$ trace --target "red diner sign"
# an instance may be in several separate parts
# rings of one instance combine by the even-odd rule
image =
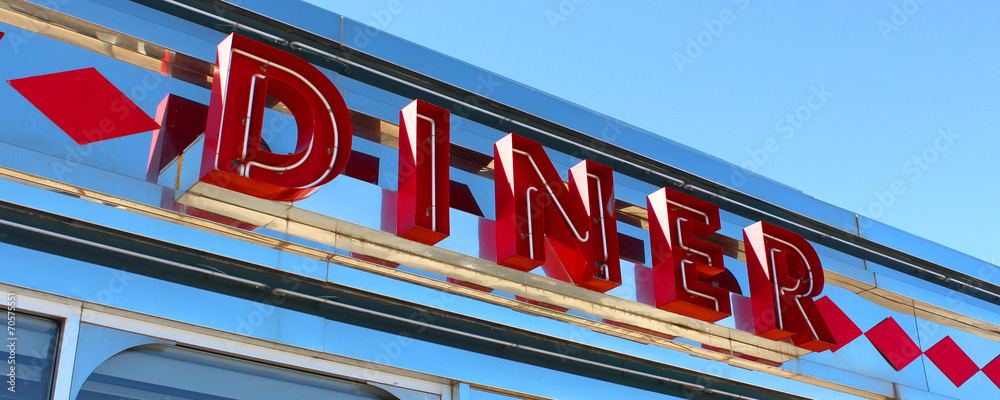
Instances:
[[[305,198],[341,173],[351,152],[351,126],[348,108],[333,83],[311,64],[291,54],[233,34],[220,44],[212,92],[200,180],[267,200],[292,201]],[[622,285],[612,168],[587,159],[570,169],[567,186],[539,143],[512,133],[494,144],[497,263],[523,272],[542,267],[548,276],[601,293]],[[655,307],[712,323],[733,314],[728,289],[710,283],[714,277],[726,271],[721,247],[703,239],[720,229],[719,206],[664,187],[647,197],[654,277],[638,290],[650,293]],[[813,301],[823,289],[823,269],[812,246],[798,234],[760,221],[744,230],[755,333],[775,341],[790,338],[796,346],[820,352],[835,347],[836,342]],[[449,112],[417,99],[400,112],[399,192],[397,198],[397,236],[432,245],[449,236]],[[293,154],[277,154],[261,149],[261,121],[268,96],[282,102],[294,116],[298,129],[298,145]]]

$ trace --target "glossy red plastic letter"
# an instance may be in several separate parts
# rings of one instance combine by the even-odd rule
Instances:
[[[351,151],[352,132],[349,112],[338,90],[323,73],[307,62],[288,53],[233,33],[218,46],[217,67],[213,84],[206,134],[206,143],[202,163],[202,181],[261,198],[282,201],[292,201],[303,199],[334,178],[344,169]],[[261,149],[261,134],[265,105],[271,99],[281,102],[295,118],[297,130],[297,144],[293,154],[279,154]]]
[[[621,279],[613,189],[613,176],[610,168],[591,161],[583,161],[570,169],[570,184],[568,189],[539,143],[516,135],[511,134],[495,143],[496,230],[497,258],[498,263],[518,270],[529,271],[543,264],[547,275],[596,291],[605,292],[621,284]]]
[[[703,237],[721,228],[719,208],[715,205],[682,193],[663,188],[647,197],[652,258],[652,278],[644,283],[647,287],[637,289],[653,293],[652,298],[656,307],[709,322],[717,321],[732,314],[728,289],[709,284],[711,278],[725,271],[722,247],[696,238]]]
[[[753,309],[755,330],[757,335],[774,340],[779,340],[790,337],[795,345],[813,351],[824,351],[836,347],[836,341],[813,300],[822,292],[824,284],[823,270],[816,252],[804,238],[792,232],[764,222],[759,222],[744,229],[744,238]]]
[[[432,245],[449,236],[450,176],[450,115],[447,110],[419,100],[415,100],[400,111],[400,119],[397,220],[397,236]]]

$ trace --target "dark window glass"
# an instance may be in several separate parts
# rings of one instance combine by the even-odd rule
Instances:
[[[0,399],[35,400],[49,399],[53,382],[60,324],[56,321],[18,312],[15,301],[9,298],[5,310],[6,317],[4,323],[5,332],[3,373],[4,377],[3,389],[0,393]]]

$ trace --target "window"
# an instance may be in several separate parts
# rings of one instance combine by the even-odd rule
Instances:
[[[4,377],[3,389],[0,393],[0,399],[33,400],[49,399],[53,382],[60,324],[53,320],[17,312],[8,308],[5,323],[5,361],[2,369]]]
[[[210,400],[239,399],[243,400],[292,398],[306,400],[312,399],[335,400],[398,399],[384,390],[367,384],[317,375],[240,359],[173,346],[159,345],[146,345],[123,352],[103,363],[85,382],[79,395],[78,400],[141,399],[175,399]]]

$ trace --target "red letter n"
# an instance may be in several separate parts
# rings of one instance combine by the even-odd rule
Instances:
[[[591,161],[583,161],[570,169],[569,190],[562,180],[539,143],[516,135],[511,134],[495,143],[495,163],[497,259],[501,265],[527,272],[543,264],[548,276],[599,292],[605,292],[621,284],[613,187],[613,176],[610,168]]]

